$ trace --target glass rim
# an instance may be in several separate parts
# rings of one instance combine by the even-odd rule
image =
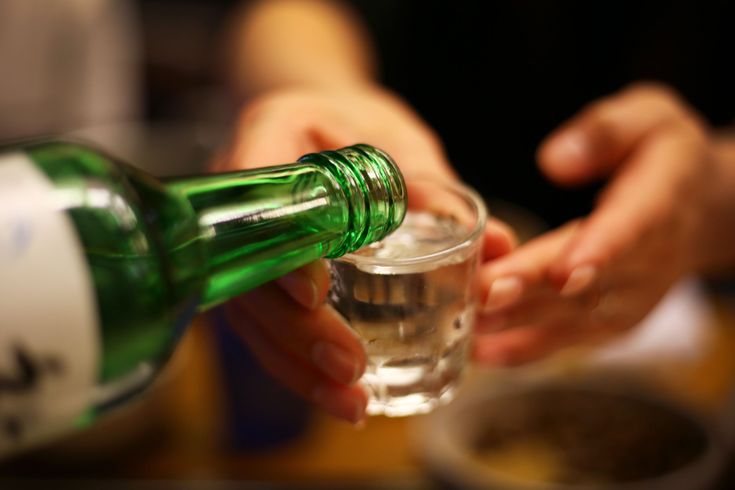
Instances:
[[[473,188],[468,185],[455,181],[446,182],[424,176],[405,180],[408,188],[414,183],[425,183],[435,185],[446,191],[452,192],[463,199],[475,212],[475,223],[458,242],[448,247],[432,252],[409,257],[393,258],[384,258],[360,255],[353,252],[332,260],[352,263],[361,266],[384,267],[392,267],[413,266],[435,261],[455,254],[473,245],[482,234],[489,214],[486,204],[480,194]]]

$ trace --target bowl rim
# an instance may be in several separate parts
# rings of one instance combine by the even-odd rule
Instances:
[[[458,488],[497,490],[668,490],[708,488],[719,475],[725,462],[726,445],[715,429],[714,424],[697,411],[652,385],[621,377],[616,372],[611,379],[608,375],[576,377],[572,379],[514,380],[476,380],[473,391],[466,385],[452,403],[416,420],[411,434],[413,446],[420,460],[433,476]],[[526,393],[540,389],[560,389],[619,395],[637,398],[672,409],[701,429],[706,438],[706,447],[700,455],[688,463],[668,473],[631,482],[575,485],[531,481],[514,478],[490,468],[471,456],[459,440],[457,427],[459,423],[470,427],[474,418],[470,415],[484,404],[500,398]]]

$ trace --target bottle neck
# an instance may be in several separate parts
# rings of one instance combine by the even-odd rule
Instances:
[[[167,183],[168,189],[185,197],[193,208],[198,224],[198,239],[206,258],[206,284],[200,308],[206,309],[243,292],[342,248],[344,237],[350,233],[351,222],[345,195],[331,174],[317,165],[299,164],[273,167],[230,173],[209,175],[177,180]]]
[[[338,257],[382,238],[399,225],[405,213],[406,192],[402,177],[388,156],[376,149],[362,144],[340,150],[307,155],[297,163],[221,174],[214,174],[172,181],[166,184],[169,190],[186,198],[194,211],[198,226],[198,240],[203,248],[207,264],[205,289],[200,308],[205,309],[322,257]]]
[[[404,180],[396,165],[390,157],[379,149],[368,145],[360,144],[336,150],[304,155],[299,161],[303,163],[312,163],[327,169],[335,178],[346,196],[350,214],[352,232],[346,235],[341,247],[328,257],[334,258],[357,250],[363,246],[381,239],[397,228],[403,220],[406,210],[406,189]]]

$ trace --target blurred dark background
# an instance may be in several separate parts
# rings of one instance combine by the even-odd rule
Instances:
[[[467,180],[489,196],[525,205],[554,226],[588,211],[596,187],[571,191],[552,187],[534,167],[534,154],[540,142],[548,133],[587,104],[639,80],[660,81],[671,85],[715,125],[731,124],[735,117],[735,69],[730,61],[735,42],[731,23],[735,13],[734,2],[720,0],[684,1],[551,2],[540,0],[488,2],[478,1],[445,2],[438,0],[359,0],[355,2],[375,34],[384,65],[383,72],[386,82],[408,98],[438,131],[447,146],[450,157]]]
[[[546,134],[588,103],[638,80],[656,80],[672,85],[716,127],[732,123],[735,116],[735,38],[732,34],[735,2],[725,0],[609,2],[523,0],[519,1],[351,0],[374,37],[381,58],[381,80],[407,98],[444,139],[449,157],[464,177],[489,200],[491,210],[502,217],[503,205],[527,213],[536,232],[588,212],[600,184],[574,190],[554,188],[537,171],[533,153]],[[245,3],[234,0],[139,0],[128,2],[96,2],[106,7],[87,19],[89,33],[73,23],[56,31],[52,24],[86,1],[0,0],[0,60],[4,68],[0,83],[0,141],[43,134],[106,130],[113,134],[98,137],[134,162],[162,174],[202,170],[211,154],[225,142],[242,103],[226,87],[222,53],[227,19]],[[368,430],[360,432],[311,411],[302,401],[279,389],[250,361],[247,351],[220,328],[199,325],[177,353],[176,366],[147,401],[82,435],[0,465],[0,478],[188,478],[332,481],[330,488],[369,488],[359,482],[377,482],[371,488],[428,488],[407,441],[409,420],[371,420]],[[735,379],[733,317],[724,316],[720,350],[672,384],[718,411]],[[31,58],[46,36],[57,49],[35,64]],[[84,75],[97,60],[108,64],[107,75]],[[119,59],[104,47],[112,36],[125,49]],[[92,92],[93,97],[104,110],[88,109],[81,101]],[[123,19],[126,33],[109,28]],[[31,86],[16,72],[38,82]],[[13,33],[27,36],[20,45]],[[9,6],[13,15],[2,15]]]
[[[735,3],[725,0],[686,1],[604,2],[527,0],[523,1],[356,0],[349,2],[359,11],[377,45],[383,82],[403,96],[433,125],[445,143],[451,160],[466,180],[491,199],[514,203],[541,217],[544,223],[553,227],[587,212],[600,185],[574,190],[556,188],[546,181],[535,166],[535,150],[547,134],[587,104],[639,80],[669,83],[715,127],[732,123],[735,117],[735,68],[731,60],[735,42],[732,32]],[[235,102],[219,89],[223,67],[219,66],[223,23],[233,8],[244,3],[229,0],[201,1],[138,1],[143,33],[145,117],[153,121],[174,118],[229,118],[238,110]]]
[[[524,0],[499,2],[422,0],[344,0],[356,8],[377,44],[383,82],[409,100],[444,139],[450,159],[466,180],[490,199],[515,204],[541,218],[543,225],[555,226],[588,212],[599,184],[582,189],[559,189],[548,183],[536,168],[534,154],[543,137],[587,104],[638,80],[659,81],[671,85],[715,126],[731,124],[735,115],[735,69],[731,60],[735,42],[731,27],[735,12],[735,3],[725,0],[663,0],[605,2]],[[10,136],[26,136],[34,130],[49,133],[85,126],[135,120],[159,125],[179,121],[211,124],[224,136],[207,142],[214,147],[225,136],[241,105],[224,86],[227,70],[222,55],[227,21],[234,11],[252,2],[231,0],[137,0],[123,3],[130,33],[126,47],[132,54],[128,72],[118,67],[119,79],[127,75],[127,83],[118,86],[117,94],[128,91],[128,109],[92,117],[58,117],[51,123],[32,125],[18,134],[17,108],[0,99],[0,140]],[[108,12],[104,21],[119,21],[121,12]],[[34,55],[31,43],[25,57]],[[54,8],[45,8],[51,18]],[[37,0],[23,3],[41,5]],[[109,99],[116,93],[111,86]]]
[[[222,85],[222,66],[223,32],[228,16],[243,3],[236,0],[136,0],[135,4],[139,14],[143,46],[143,69],[144,117],[151,121],[176,119],[215,118],[231,115],[237,109],[231,106]]]

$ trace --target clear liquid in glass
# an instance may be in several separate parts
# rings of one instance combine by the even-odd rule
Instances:
[[[441,218],[429,213],[409,211],[401,227],[382,241],[364,248],[346,259],[332,261],[332,287],[329,301],[350,323],[362,340],[367,353],[368,365],[362,381],[370,393],[368,413],[374,415],[402,416],[428,412],[438,405],[451,399],[467,359],[476,306],[475,274],[479,257],[478,244],[466,242],[468,230],[451,218]],[[362,257],[382,258],[380,263],[361,261]],[[433,259],[412,259],[437,254]],[[451,253],[441,253],[452,247]]]

